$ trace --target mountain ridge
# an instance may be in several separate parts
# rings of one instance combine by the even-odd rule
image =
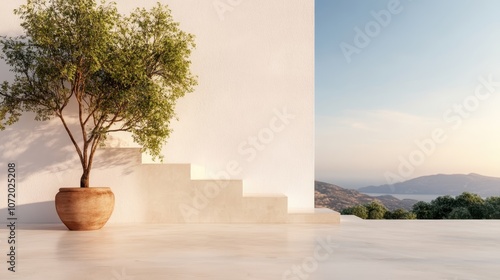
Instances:
[[[370,203],[371,201],[378,200],[387,207],[391,211],[401,208],[402,209],[411,210],[412,205],[419,201],[416,200],[408,199],[401,200],[389,195],[375,196],[370,196],[353,189],[346,189],[336,185],[324,182],[315,181],[315,206],[320,207],[329,208],[336,211],[340,211],[346,208],[357,205]]]
[[[486,176],[476,173],[470,173],[468,174],[439,174],[422,176],[401,182],[395,183],[391,185],[387,184],[376,186],[373,185],[357,189],[358,191],[368,193],[406,194],[422,194],[445,195],[459,195],[464,192],[469,192],[477,194],[481,196],[500,196],[500,178],[496,177]]]

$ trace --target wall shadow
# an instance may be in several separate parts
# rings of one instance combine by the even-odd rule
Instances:
[[[17,185],[16,196],[16,214],[19,223],[23,228],[36,229],[25,224],[53,223],[62,225],[59,229],[65,229],[56,213],[53,199],[58,187],[73,186],[78,184],[81,174],[81,165],[75,149],[63,127],[58,119],[41,122],[34,120],[35,114],[27,113],[16,123],[0,133],[0,182],[7,182],[7,163],[12,162],[16,163],[16,181]],[[128,175],[134,172],[136,166],[141,163],[141,153],[139,148],[107,148],[99,150],[95,157],[93,171],[97,170],[106,177],[106,170],[110,170],[110,180],[118,174]],[[0,192],[0,198],[5,198],[0,203],[0,218],[7,217],[7,209],[2,207],[7,207],[5,192]],[[75,127],[76,123],[74,121],[71,126]]]
[[[19,229],[26,230],[68,230],[60,220],[55,209],[54,201],[47,201],[45,202],[41,202],[18,205],[16,205],[15,212],[15,216],[17,219],[17,224]],[[0,213],[6,213],[3,219],[5,222],[7,218],[8,208],[0,208]]]
[[[34,120],[35,116],[33,113],[26,113],[17,123],[0,132],[0,153],[3,157],[0,161],[11,162],[16,162],[20,168],[20,172],[28,176],[37,172],[64,172],[70,170],[81,170],[81,165],[75,149],[62,125],[58,119],[42,122]],[[94,158],[94,168],[99,169],[103,169],[115,167],[123,167],[123,175],[131,174],[132,170],[130,166],[139,164],[141,155],[140,148],[106,148],[104,149],[99,149]],[[77,124],[73,122],[70,127],[77,130]]]
[[[55,119],[43,122],[35,121],[33,113],[26,113],[17,123],[9,127],[4,131],[0,132],[1,141],[0,146],[0,150],[3,160],[16,163],[21,172],[27,175],[42,171],[47,171],[51,172],[64,171],[73,166],[77,161],[74,150],[70,142],[69,138],[65,133],[61,125]]]

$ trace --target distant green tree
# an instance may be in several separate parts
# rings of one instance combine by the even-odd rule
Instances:
[[[380,202],[376,200],[375,200],[367,204],[365,204],[366,209],[367,207],[368,213],[368,219],[383,219],[386,212],[388,211],[386,207]]]
[[[417,218],[416,214],[410,211],[407,213],[406,219],[410,219],[412,220],[417,219]]]
[[[352,207],[347,207],[349,208],[345,208],[340,211],[341,214],[344,215],[353,215],[352,212]]]
[[[433,219],[434,217],[434,211],[433,206],[429,203],[422,201],[418,202],[412,206],[412,211],[416,216],[417,219]]]
[[[485,218],[485,202],[481,197],[481,196],[467,192],[463,192],[463,193],[455,198],[455,203],[456,207],[463,207],[467,209],[473,219],[481,219]]]
[[[416,219],[416,214],[413,213],[403,209],[397,209],[393,211],[387,211],[384,216],[385,219]]]
[[[392,218],[393,216],[393,215],[392,211],[388,210],[387,210],[384,215],[383,219],[394,219]]]
[[[463,192],[463,193],[455,198],[456,200],[456,205],[466,207],[471,204],[484,203],[484,201],[479,195],[467,192]]]
[[[354,215],[358,217],[363,219],[367,219],[368,217],[368,210],[365,206],[361,205],[355,205],[357,206],[350,207],[342,210],[341,213],[341,214],[346,215]]]
[[[497,197],[493,196],[494,197],[489,197],[485,200],[484,209],[484,218],[489,219],[500,219],[500,197],[496,196]]]
[[[467,207],[455,207],[450,213],[447,218],[450,219],[472,219],[472,216]]]
[[[355,215],[363,219],[367,219],[368,217],[368,210],[365,206],[361,205],[356,205],[358,206],[354,206],[352,211],[353,215]]]
[[[449,215],[456,206],[456,202],[454,198],[448,195],[444,196],[441,196],[431,201],[430,205],[431,204],[433,212],[433,218],[436,219],[444,219],[448,218]]]

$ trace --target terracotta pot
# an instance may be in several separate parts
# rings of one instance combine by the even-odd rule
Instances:
[[[106,223],[112,214],[114,207],[114,195],[109,187],[94,187],[92,188],[60,188],[55,198],[56,210],[62,222],[71,230],[96,230],[102,228]]]

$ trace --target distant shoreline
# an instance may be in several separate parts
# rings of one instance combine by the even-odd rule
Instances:
[[[360,193],[375,197],[378,196],[386,195],[390,195],[397,198],[401,200],[404,199],[413,199],[419,201],[431,202],[431,201],[440,196],[444,196],[447,194],[404,194],[384,193],[372,193],[362,192]]]

